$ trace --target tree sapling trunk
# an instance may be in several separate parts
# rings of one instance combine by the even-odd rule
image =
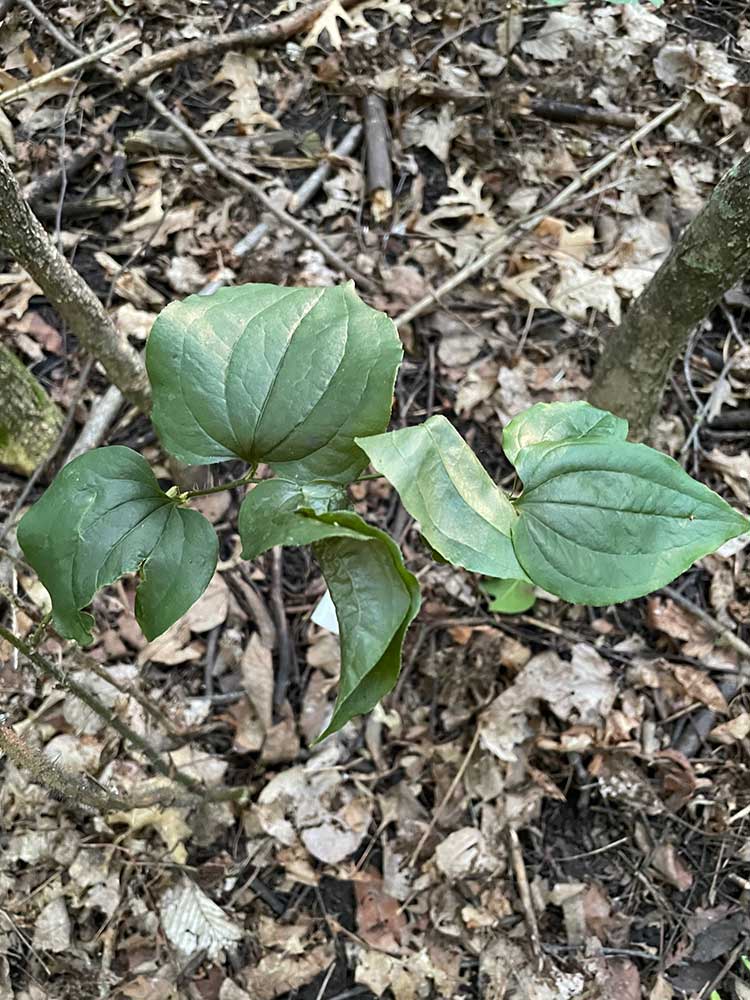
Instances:
[[[750,154],[746,156],[724,174],[704,207],[688,226],[645,290],[630,308],[621,325],[608,340],[597,366],[588,398],[591,403],[629,419],[632,438],[645,438],[658,407],[673,363],[686,344],[691,332],[708,314],[724,293],[750,269]]]

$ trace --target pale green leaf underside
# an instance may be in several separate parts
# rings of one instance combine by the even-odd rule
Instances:
[[[540,444],[525,448],[518,455],[517,466],[524,481],[524,492],[515,505],[519,515],[513,526],[513,544],[519,560],[532,582],[569,602],[596,605],[614,603],[641,596],[666,585],[699,558],[715,550],[727,540],[748,531],[749,522],[712,491],[688,476],[676,461],[648,447],[611,438],[597,441],[565,441],[556,445]]]
[[[495,577],[527,579],[516,558],[511,541],[511,527],[517,516],[509,500],[493,481],[462,437],[443,416],[434,416],[421,425],[367,438],[358,438],[357,443],[367,455],[375,469],[386,477],[396,489],[406,510],[419,522],[422,534],[432,547],[449,562],[472,571]]]
[[[510,463],[517,467],[518,455],[522,448],[541,443],[551,444],[565,440],[574,440],[611,438],[624,440],[627,436],[628,422],[608,412],[594,407],[583,401],[556,403],[538,403],[513,418],[503,430],[502,439],[503,450]]]
[[[94,618],[82,612],[97,591],[128,573],[138,572],[141,577],[136,596],[136,617],[149,640],[160,634],[184,614],[208,585],[216,565],[219,544],[211,524],[198,512],[180,507],[162,492],[145,459],[128,448],[115,446],[93,450],[72,461],[60,472],[42,498],[23,517],[18,528],[19,545],[51,595],[54,624],[60,634],[88,646]]]
[[[535,603],[534,586],[522,580],[484,579],[481,585],[482,590],[490,597],[489,610],[497,613],[508,614],[518,614],[530,609]]]
[[[264,284],[251,284],[221,289],[209,296],[193,295],[164,309],[154,324],[147,346],[147,365],[153,392],[153,419],[166,450],[189,464],[208,464],[238,457],[252,464],[264,461],[285,476],[303,481],[315,478],[344,481],[354,478],[367,461],[352,439],[384,430],[389,420],[395,376],[403,352],[392,320],[361,302],[350,284],[331,288],[286,288]]]

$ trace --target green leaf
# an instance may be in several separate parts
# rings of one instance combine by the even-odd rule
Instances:
[[[516,514],[508,498],[493,482],[473,452],[449,422],[443,416],[434,416],[421,425],[357,440],[377,471],[385,475],[397,490],[406,509],[419,523],[422,533],[434,550],[454,565],[494,577],[527,579],[514,553],[510,535]]]
[[[512,419],[504,429],[502,438],[503,450],[511,464],[516,465],[519,452],[522,448],[541,443],[551,444],[565,440],[601,439],[606,438],[625,439],[628,431],[628,422],[608,412],[594,407],[584,401],[555,403],[538,403]]]
[[[417,580],[405,567],[399,548],[387,534],[367,524],[355,512],[327,509],[342,498],[341,491],[324,482],[300,486],[288,481],[276,479],[262,482],[249,493],[241,508],[239,523],[244,558],[254,558],[275,545],[313,545],[335,607],[340,630],[342,662],[339,693],[331,722],[320,739],[338,730],[354,716],[368,712],[393,687],[398,676],[403,637],[420,604]]]
[[[153,391],[153,419],[165,449],[187,464],[210,464],[237,457],[251,463],[268,462],[283,476],[303,481],[317,478],[348,482],[367,464],[353,437],[384,431],[389,419],[395,376],[403,351],[392,320],[362,303],[350,284],[333,288],[287,288],[259,283],[221,289],[209,296],[194,295],[166,307],[155,321],[147,346],[147,365]]]
[[[92,615],[81,613],[97,591],[128,573],[139,573],[141,578],[136,595],[136,616],[147,638],[152,640],[182,616],[206,588],[215,570],[219,545],[211,524],[198,512],[178,506],[175,500],[163,493],[145,459],[126,447],[114,446],[88,452],[65,466],[39,501],[23,517],[18,526],[18,540],[27,559],[51,595],[54,625],[60,634],[84,645],[91,644]]]
[[[366,524],[353,512],[318,515],[323,522],[359,533],[360,538],[334,537],[314,544],[314,551],[319,561],[335,607],[340,631],[342,664],[339,691],[332,718],[320,740],[340,729],[354,716],[369,712],[380,699],[394,687],[398,676],[404,634],[420,607],[419,588],[416,579],[405,567],[398,547],[388,535]]]
[[[697,559],[715,550],[724,542],[747,531],[750,523],[707,487],[690,478],[676,461],[646,446],[609,438],[602,440],[533,445],[520,450],[516,465],[526,488],[515,505],[519,515],[513,526],[513,542],[519,561],[532,581],[552,593],[572,603],[600,605],[636,598],[667,584]]]
[[[331,527],[318,519],[316,515],[342,509],[348,502],[345,491],[331,483],[312,483],[301,486],[295,482],[277,478],[264,481],[251,490],[243,501],[239,514],[238,528],[243,547],[242,559],[252,560],[276,545],[305,546],[331,536]],[[359,537],[359,531],[351,531],[352,537]],[[339,533],[347,534],[347,529],[339,528]]]
[[[480,585],[482,590],[490,596],[489,610],[500,614],[514,614],[524,612],[532,607],[535,602],[534,586],[521,580],[485,579]]]

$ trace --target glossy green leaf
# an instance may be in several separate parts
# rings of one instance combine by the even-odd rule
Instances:
[[[443,416],[434,416],[421,425],[357,440],[375,468],[394,485],[407,511],[419,522],[422,533],[433,549],[454,565],[494,577],[527,579],[516,558],[511,541],[511,530],[516,514],[508,498],[494,483],[472,451],[452,425]]]
[[[502,437],[503,450],[511,464],[516,465],[519,452],[522,448],[541,443],[551,444],[565,440],[591,440],[609,438],[624,440],[627,436],[628,422],[608,412],[594,407],[583,401],[554,403],[538,403],[513,418],[504,429]]]
[[[535,604],[534,586],[522,580],[484,579],[481,584],[481,588],[491,599],[489,603],[489,610],[500,614],[515,614],[527,611]]]
[[[319,561],[335,607],[340,631],[342,665],[339,692],[331,721],[319,740],[338,730],[353,717],[370,711],[380,699],[392,689],[398,677],[404,634],[420,607],[419,589],[416,578],[405,568],[399,548],[388,535],[366,524],[353,512],[320,515],[321,522],[359,533],[360,537],[335,537],[315,543],[314,551]]]
[[[316,515],[343,509],[348,502],[346,493],[331,483],[313,483],[302,485],[290,481],[277,478],[262,482],[249,492],[243,502],[239,513],[238,528],[243,547],[242,558],[252,560],[276,545],[298,546],[310,544],[331,536],[331,526],[318,520]],[[359,537],[360,532],[339,528],[338,533]]]
[[[82,612],[98,590],[130,572],[141,576],[136,597],[136,616],[148,640],[155,638],[183,615],[205,589],[214,574],[219,546],[213,527],[199,512],[178,506],[175,500],[163,493],[145,459],[126,447],[114,446],[88,452],[65,466],[39,501],[24,516],[18,526],[18,540],[28,561],[51,595],[53,621],[59,633],[84,645],[91,644],[92,616]]]
[[[221,289],[209,296],[194,295],[166,307],[155,321],[147,346],[147,365],[153,393],[153,419],[165,449],[188,464],[208,464],[238,457],[250,463],[267,462],[286,478],[349,481],[366,465],[366,459],[354,443],[354,437],[384,431],[389,419],[395,376],[403,351],[392,320],[362,303],[350,284],[332,288],[285,288],[261,283]]]
[[[358,515],[345,510],[329,511],[322,509],[337,500],[338,491],[332,491],[329,484],[313,484],[303,489],[288,481],[270,480],[257,485],[245,499],[240,514],[240,532],[243,544],[243,558],[253,558],[274,545],[297,545],[312,544],[330,592],[339,625],[342,663],[339,692],[332,719],[321,739],[339,729],[354,716],[368,712],[395,684],[399,672],[401,648],[405,631],[419,608],[419,589],[416,579],[404,566],[400,550],[389,536],[364,522]]]
[[[517,467],[525,488],[515,505],[519,515],[513,526],[513,542],[518,559],[532,581],[569,602],[597,605],[613,603],[644,595],[670,582],[697,559],[715,550],[724,542],[747,531],[750,523],[707,487],[690,478],[676,461],[646,446],[609,438],[604,440],[531,445],[518,452]]]

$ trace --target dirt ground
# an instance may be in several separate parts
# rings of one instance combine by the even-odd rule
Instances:
[[[543,592],[523,615],[496,615],[480,579],[432,561],[396,496],[376,480],[355,484],[356,510],[397,538],[422,587],[423,608],[408,634],[399,685],[379,709],[313,748],[336,693],[338,641],[309,618],[325,587],[309,551],[294,548],[245,564],[236,531],[239,489],[199,501],[221,537],[220,568],[204,597],[168,633],[147,645],[133,617],[133,581],[127,580],[96,597],[97,642],[86,654],[49,633],[39,648],[172,762],[210,788],[247,789],[242,800],[202,801],[182,795],[143,756],[73,697],[0,645],[2,711],[18,733],[68,769],[123,792],[159,792],[155,806],[97,815],[56,797],[6,760],[0,788],[0,1000],[113,997],[117,1000],[343,1000],[347,998],[533,1000],[750,997],[750,933],[750,703],[746,691],[750,581],[746,536],[698,563],[668,590],[617,607],[571,607]],[[188,57],[145,82],[217,153],[282,206],[322,162],[330,175],[297,217],[375,285],[365,300],[397,318],[608,153],[623,146],[613,163],[401,331],[406,352],[392,413],[395,428],[442,412],[459,428],[495,479],[509,487],[513,474],[499,447],[502,425],[534,402],[584,398],[601,345],[728,165],[749,146],[750,2],[667,0],[662,6],[477,0],[369,0],[355,7],[333,1],[317,19],[285,41]],[[195,155],[138,89],[120,87],[94,63],[0,105],[0,142],[22,186],[38,182],[32,204],[49,232],[139,349],[164,304],[215,283],[333,284],[343,277],[325,256]],[[72,60],[57,34],[87,50],[135,36],[105,62],[121,73],[152,52],[288,16],[295,3],[122,0],[33,3],[1,3],[2,91]],[[736,287],[695,334],[672,378],[653,442],[746,514],[750,503],[750,348],[746,339],[750,288]],[[39,497],[109,385],[25,273],[5,257],[0,276],[1,336],[71,419],[67,436],[23,503]],[[369,189],[363,140],[355,131],[348,154],[331,152],[363,119],[366,96],[382,97],[390,133],[392,205]],[[16,555],[11,531],[0,554],[0,569],[19,606],[0,603],[3,624],[28,637],[44,610],[44,593]],[[150,422],[125,404],[103,438],[142,451],[167,486],[172,480]],[[26,478],[0,470],[0,507],[13,521]],[[678,100],[671,120],[637,141],[628,138]],[[217,484],[243,474],[239,463],[211,467]],[[237,243],[264,221],[269,226],[246,254]]]

